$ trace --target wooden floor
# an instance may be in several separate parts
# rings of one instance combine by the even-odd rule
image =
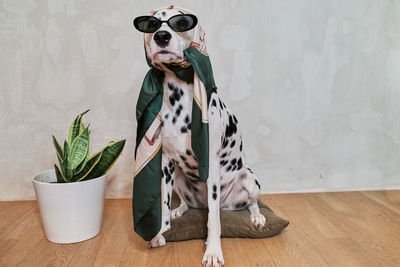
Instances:
[[[290,225],[278,236],[267,239],[222,239],[222,245],[226,266],[400,266],[400,191],[374,191],[370,192],[355,192],[265,195],[261,197],[279,216],[290,220]],[[173,266],[200,266],[204,250],[204,241],[200,240],[181,242],[172,242],[161,248],[147,250],[146,243],[133,232],[130,199],[106,200],[102,232],[96,237],[88,241],[67,245],[52,244],[46,240],[41,225],[37,203],[33,201],[11,202],[0,202],[0,266]]]

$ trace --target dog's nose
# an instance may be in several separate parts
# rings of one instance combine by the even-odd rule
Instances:
[[[154,40],[158,46],[162,47],[166,47],[168,45],[169,41],[172,37],[170,33],[167,31],[158,31],[154,36]]]

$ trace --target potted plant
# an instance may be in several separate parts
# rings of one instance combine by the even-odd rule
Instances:
[[[53,142],[60,166],[54,165],[54,169],[43,172],[33,177],[33,184],[38,202],[42,221],[44,228],[46,237],[49,241],[57,243],[73,243],[83,241],[91,238],[97,235],[101,229],[105,189],[106,185],[107,173],[122,152],[126,140],[115,141],[110,143],[100,151],[90,156],[89,155],[89,145],[90,135],[89,124],[86,128],[82,122],[82,117],[89,111],[89,109],[76,117],[69,130],[68,141],[64,141],[62,148],[56,139],[53,135]]]

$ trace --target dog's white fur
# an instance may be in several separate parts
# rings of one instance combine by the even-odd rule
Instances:
[[[224,264],[220,237],[221,233],[220,216],[220,209],[232,210],[247,208],[250,212],[250,221],[260,229],[265,225],[265,218],[259,211],[257,200],[260,190],[260,186],[255,176],[245,163],[245,158],[242,148],[241,134],[236,118],[233,114],[220,99],[216,93],[212,94],[208,111],[209,119],[209,176],[206,184],[198,180],[197,162],[191,149],[191,135],[190,126],[193,97],[193,84],[180,80],[171,72],[166,71],[163,85],[162,124],[162,165],[163,175],[161,192],[162,196],[162,227],[158,235],[148,243],[148,247],[156,247],[165,245],[165,239],[161,234],[170,228],[170,220],[182,216],[190,207],[197,208],[208,208],[208,235],[206,243],[206,250],[202,262],[206,266],[220,266]],[[158,31],[164,30],[169,32],[172,36],[167,47],[160,48],[153,39],[154,33],[145,35],[148,46],[147,57],[154,63],[175,63],[183,60],[183,50],[189,47],[194,30],[178,33],[169,28],[164,22]],[[164,9],[158,11],[154,16],[162,20],[167,20],[171,17],[180,13],[175,9]],[[181,202],[179,207],[171,211],[170,204],[173,188],[180,198]],[[158,53],[163,50],[162,54]]]

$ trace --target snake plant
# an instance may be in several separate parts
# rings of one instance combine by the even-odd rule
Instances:
[[[53,141],[60,167],[54,165],[58,183],[63,183],[78,182],[93,179],[101,176],[108,172],[123,150],[126,140],[114,141],[110,143],[100,151],[90,156],[89,155],[89,140],[90,135],[89,124],[86,128],[82,122],[82,117],[90,110],[86,110],[75,118],[69,130],[68,141],[64,141],[62,148],[54,136],[53,137]]]

